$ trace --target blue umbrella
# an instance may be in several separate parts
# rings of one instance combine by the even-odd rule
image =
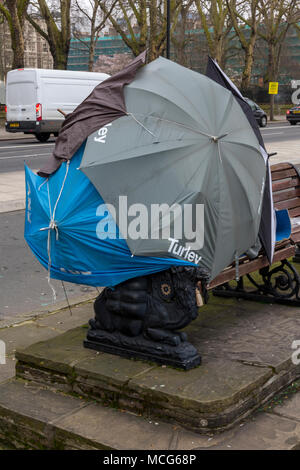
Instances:
[[[77,151],[71,160],[64,162],[58,170],[46,179],[35,174],[25,165],[26,191],[25,238],[32,251],[41,264],[48,270],[49,277],[70,282],[95,286],[112,286],[134,277],[145,275],[165,270],[174,265],[194,265],[186,261],[177,259],[136,256],[133,257],[126,242],[121,236],[114,220],[107,209],[103,211],[104,201],[89,179],[78,169],[80,165],[85,146],[85,142]],[[103,230],[106,231],[106,238],[103,237]],[[106,224],[101,223],[105,219]]]

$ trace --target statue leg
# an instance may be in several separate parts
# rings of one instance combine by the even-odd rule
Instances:
[[[90,328],[85,345],[87,347],[128,357],[138,358],[188,369],[200,364],[201,359],[195,348],[187,340],[186,333],[178,331],[197,317],[197,310],[195,288],[198,281],[194,268],[183,269],[173,269],[152,275],[136,278],[126,281],[112,288],[107,288],[99,295],[94,304],[95,318],[90,321]]]

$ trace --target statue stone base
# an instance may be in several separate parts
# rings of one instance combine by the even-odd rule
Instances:
[[[206,290],[207,274],[202,270],[191,267],[175,267],[168,270],[152,275],[131,279],[111,288],[105,288],[94,302],[95,318],[89,321],[90,326],[84,346],[96,350],[126,357],[154,362],[188,370],[201,364],[201,358],[196,349],[187,340],[186,333],[178,331],[188,325],[198,314],[195,291],[197,282],[206,302]]]

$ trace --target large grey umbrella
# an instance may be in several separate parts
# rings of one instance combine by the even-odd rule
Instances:
[[[105,125],[88,137],[80,168],[92,182],[112,211],[133,255],[183,258],[194,262],[208,270],[212,278],[255,243],[260,225],[262,200],[265,181],[266,165],[261,153],[258,140],[245,115],[230,91],[206,77],[165,59],[159,58],[138,71],[132,82],[124,88],[124,92],[127,114]],[[128,229],[133,220],[136,225],[140,224],[140,237]],[[157,209],[161,204],[165,204],[162,217],[157,217]],[[177,231],[182,220],[183,227],[182,234]],[[204,221],[201,217],[204,209]]]

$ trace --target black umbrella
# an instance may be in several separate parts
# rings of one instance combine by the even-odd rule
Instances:
[[[251,108],[238,89],[220,67],[216,61],[209,57],[207,66],[206,75],[227,89],[230,90],[241,107],[254,131],[259,143],[261,152],[266,162],[266,178],[262,208],[262,212],[259,233],[260,240],[264,248],[270,264],[271,264],[273,259],[276,235],[276,221],[273,203],[271,175],[267,152],[265,148],[264,142],[255,118],[253,115]]]

